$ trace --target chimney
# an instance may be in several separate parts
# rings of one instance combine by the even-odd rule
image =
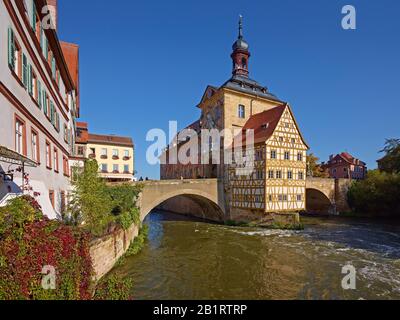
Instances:
[[[52,19],[53,22],[55,26],[55,30],[57,31],[58,27],[58,9],[57,0],[47,0],[47,4],[48,4]]]

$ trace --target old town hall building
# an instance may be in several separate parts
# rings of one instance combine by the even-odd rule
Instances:
[[[218,178],[224,182],[224,187],[227,211],[232,218],[236,220],[250,218],[255,216],[262,217],[270,213],[298,212],[305,209],[306,154],[308,147],[301,133],[290,106],[268,91],[268,89],[249,77],[249,60],[251,56],[248,43],[243,38],[242,19],[240,19],[238,40],[233,44],[233,51],[231,56],[233,63],[232,77],[220,87],[208,86],[198,106],[201,111],[201,118],[186,128],[199,132],[203,129],[215,129],[222,130],[227,129],[254,130],[254,146],[244,157],[254,159],[254,170],[246,175],[238,174],[239,165],[231,164],[171,164],[169,155],[174,148],[180,149],[186,142],[171,144],[164,153],[166,163],[161,165],[161,179],[181,179]]]

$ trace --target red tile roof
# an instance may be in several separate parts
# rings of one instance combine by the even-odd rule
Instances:
[[[80,102],[79,99],[79,46],[75,44],[60,41],[60,45],[72,80],[74,84],[77,91],[77,107],[79,113]]]
[[[355,164],[366,165],[365,163],[357,159],[347,152],[342,152],[339,156],[343,158],[346,161],[352,164]],[[359,161],[359,163],[356,162]]]
[[[113,145],[120,146],[133,147],[133,142],[132,138],[112,135],[89,134],[89,138],[88,142],[91,143],[96,144],[100,144]]]
[[[246,145],[246,130],[254,130],[254,142],[255,144],[267,141],[271,137],[275,130],[286,108],[286,105],[280,105],[268,110],[251,116],[242,129],[242,133],[236,136],[234,139],[236,141],[242,137],[242,145]],[[233,149],[234,144],[229,147]]]
[[[248,120],[243,128],[244,132],[249,129],[254,129],[254,142],[257,143],[266,141],[271,137],[275,130],[286,108],[286,105],[280,105],[271,109],[254,115]]]

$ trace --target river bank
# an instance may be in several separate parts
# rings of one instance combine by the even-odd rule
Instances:
[[[149,237],[143,249],[138,255],[127,258],[124,264],[113,269],[110,273],[133,281],[134,285],[131,293],[134,299],[400,299],[400,225],[391,223],[371,223],[369,219],[352,219],[340,217],[303,217],[302,221],[305,227],[303,231],[278,230],[232,227],[207,223],[186,217],[154,211],[145,222],[149,227]],[[342,266],[352,263],[357,271],[357,290],[343,290],[341,283],[343,277]]]

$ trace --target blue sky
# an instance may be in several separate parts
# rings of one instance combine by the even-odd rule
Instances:
[[[78,43],[80,48],[81,119],[89,122],[91,132],[133,136],[136,147],[136,165],[138,176],[158,178],[160,168],[146,164],[146,151],[149,144],[145,139],[148,130],[154,128],[167,129],[169,120],[177,120],[180,129],[200,117],[196,106],[208,84],[220,86],[231,76],[231,47],[237,36],[237,22],[239,13],[244,16],[244,35],[251,48],[250,76],[267,87],[281,99],[290,103],[303,133],[313,152],[324,161],[330,154],[347,151],[367,162],[372,169],[386,138],[399,137],[400,104],[398,94],[400,90],[400,18],[400,2],[395,0],[355,0],[337,1],[333,0],[213,1],[141,1],[121,0],[117,2],[102,0],[59,0],[59,37],[63,40]],[[341,26],[341,8],[348,3],[354,5],[357,11],[357,30],[343,30]]]

